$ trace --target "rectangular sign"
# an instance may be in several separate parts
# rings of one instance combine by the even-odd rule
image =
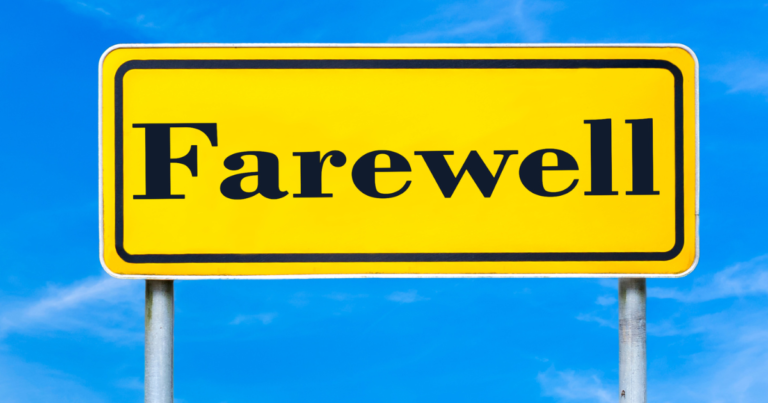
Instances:
[[[697,61],[692,51],[681,45],[384,46],[370,45],[120,45],[102,55],[100,75],[100,115],[101,261],[111,275],[130,278],[209,278],[473,276],[675,277],[692,271],[698,259]]]

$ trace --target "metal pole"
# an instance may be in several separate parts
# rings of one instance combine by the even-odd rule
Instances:
[[[145,403],[173,403],[173,337],[174,315],[174,288],[173,281],[155,280],[146,280],[145,330]]]
[[[646,371],[647,367],[646,348],[646,280],[642,278],[621,278],[619,282],[619,374],[620,403],[647,403],[647,378]]]

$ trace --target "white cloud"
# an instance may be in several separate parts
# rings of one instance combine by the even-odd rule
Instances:
[[[143,282],[132,280],[120,280],[105,276],[86,279],[64,287],[52,285],[48,287],[36,299],[18,300],[7,300],[0,302],[0,338],[12,333],[32,334],[51,332],[86,332],[112,341],[131,342],[143,340],[143,307],[144,303]]]
[[[143,380],[137,377],[130,377],[128,378],[123,378],[118,380],[115,384],[118,388],[133,390],[144,390],[144,384]]]
[[[729,93],[737,93],[741,92],[754,93],[768,95],[768,63],[754,58],[743,58],[721,66],[712,68],[707,75],[711,80],[725,83],[729,88]]]
[[[234,318],[229,324],[235,325],[252,322],[253,321],[259,321],[265,325],[270,324],[277,315],[277,313],[259,313],[261,314],[249,315],[239,315]]]
[[[694,401],[705,403],[742,403],[763,401],[768,393],[768,380],[765,376],[768,372],[768,331],[765,327],[765,319],[768,315],[768,310],[762,304],[742,303],[717,313],[697,317],[685,323],[669,327],[673,331],[668,335],[679,336],[695,333],[704,340],[706,349],[688,358],[687,363],[674,375],[667,373],[662,378],[648,381],[655,387],[649,390],[649,401],[667,402]]]
[[[326,298],[338,301],[346,301],[355,299],[360,298],[365,298],[369,296],[365,294],[352,294],[335,292],[324,296],[326,297]]]
[[[604,385],[598,373],[592,371],[576,372],[571,370],[561,371],[556,370],[551,366],[547,371],[538,373],[537,380],[542,390],[542,395],[555,398],[559,402],[596,402],[603,403],[614,402],[618,397],[617,387]]]
[[[733,265],[712,275],[702,277],[696,280],[690,289],[682,290],[675,288],[649,288],[649,297],[673,299],[684,304],[691,304],[719,300],[720,311],[692,317],[677,314],[667,319],[648,324],[648,335],[660,337],[677,337],[676,343],[686,344],[692,334],[701,341],[703,348],[695,354],[686,356],[675,372],[667,371],[658,379],[650,379],[648,383],[656,386],[649,389],[649,401],[667,402],[694,401],[705,403],[742,403],[763,401],[768,393],[768,379],[763,375],[768,373],[768,330],[765,325],[768,310],[765,306],[765,298],[768,294],[768,254],[749,261]]]
[[[768,295],[768,254],[746,262],[738,263],[712,275],[699,278],[689,290],[680,290],[676,288],[658,287],[648,287],[648,294],[649,298],[672,299],[684,302],[701,302],[724,298],[741,297],[760,295]]]
[[[105,20],[114,25],[121,25],[135,29],[144,34],[158,34],[158,25],[165,30],[165,35],[183,32],[187,34],[196,31],[189,28],[193,26],[201,31],[200,22],[209,25],[212,21],[203,17],[202,19],[191,17],[216,15],[205,8],[205,4],[200,5],[185,3],[178,1],[154,2],[142,1],[98,0],[90,0],[86,2],[74,0],[54,0],[69,7],[72,11],[90,16],[101,20]],[[161,24],[155,24],[155,20],[161,22]]]
[[[64,403],[96,403],[107,402],[103,397],[81,384],[80,380],[70,375],[37,363],[31,363],[11,355],[0,353],[0,399],[4,403],[47,403],[51,402]]]
[[[684,302],[694,303],[726,298],[741,297],[760,295],[768,295],[768,254],[749,261],[735,264],[712,275],[699,277],[688,291],[672,287],[648,287],[648,298],[672,299]],[[599,283],[602,287],[618,288],[618,282],[614,279],[601,279]],[[608,302],[610,297],[599,297],[597,303]]]
[[[614,304],[618,301],[615,297],[607,295],[603,296],[599,296],[596,301],[595,303],[602,306],[609,306]]]
[[[605,319],[591,314],[580,314],[575,318],[580,321],[591,322],[597,323],[601,326],[607,327],[615,329],[618,328],[618,317],[614,320]]]
[[[649,349],[649,402],[670,403],[694,401],[704,403],[747,403],[763,401],[768,394],[768,339],[768,329],[765,324],[768,311],[763,298],[740,299],[717,312],[688,318],[682,315],[674,315],[668,319],[648,324],[649,336],[677,338],[673,341],[676,345],[685,345],[689,343],[702,343],[694,354],[682,353],[674,367],[654,368],[653,354]],[[617,388],[612,385],[606,385],[596,372],[557,371],[551,368],[545,372],[539,374],[537,378],[545,396],[549,396],[560,402],[600,402],[615,401]],[[596,320],[586,314],[582,319]]]
[[[112,14],[104,9],[104,8],[100,7],[96,7],[83,2],[82,2],[77,1],[76,4],[84,9],[88,11],[95,11],[100,13],[106,16],[110,16]]]
[[[452,40],[465,40],[494,39],[501,35],[509,34],[514,35],[526,42],[533,42],[542,41],[546,34],[546,24],[539,19],[542,14],[554,12],[562,8],[560,3],[545,1],[516,0],[512,1],[485,0],[456,3],[442,8],[435,14],[425,19],[421,24],[431,27],[425,30],[391,38],[396,42],[430,42]]]
[[[143,309],[144,303],[143,282],[132,280],[120,280],[105,276],[99,276],[85,279],[66,286],[51,285],[40,291],[35,298],[14,298],[4,297],[0,302],[0,339],[12,334],[38,335],[52,335],[59,336],[63,333],[75,333],[79,335],[93,335],[111,341],[122,343],[134,343],[143,341]],[[38,363],[29,362],[0,350],[0,400],[5,403],[70,402],[98,403],[107,401],[102,396],[90,389],[75,377]],[[117,387],[136,388],[136,382],[128,383],[119,381]]]
[[[403,303],[412,303],[418,301],[424,300],[428,300],[428,298],[418,295],[417,290],[410,290],[406,292],[394,292],[387,297],[387,299],[393,301]]]
[[[581,313],[575,318],[580,321],[597,323],[599,326],[606,327],[613,329],[618,329],[618,318],[614,308],[609,308],[616,304],[617,299],[611,295],[602,295],[596,299],[595,304],[600,305],[602,308],[598,311],[599,315],[594,313]],[[603,317],[606,314],[613,314],[613,318],[607,319]],[[612,283],[607,285],[610,287]],[[600,284],[605,286],[606,284]]]
[[[240,37],[286,35],[282,32],[284,26],[303,22],[301,30],[303,36],[316,37],[329,29],[315,16],[328,8],[321,3],[309,3],[301,7],[288,7],[276,9],[262,2],[236,1],[226,2],[226,8],[215,2],[192,3],[175,0],[163,2],[104,0],[55,0],[69,7],[72,11],[108,21],[110,25],[124,26],[158,40],[173,42],[207,41],[213,36]],[[547,30],[546,15],[564,9],[563,2],[543,0],[465,0],[438,7],[432,15],[425,18],[409,33],[388,38],[394,42],[503,41],[540,42],[546,40]],[[259,30],[254,31],[253,23],[258,23]]]
[[[683,361],[659,373],[657,379],[649,378],[649,401],[664,403],[691,401],[706,403],[742,403],[763,401],[768,393],[768,378],[763,374],[768,374],[768,329],[764,323],[768,313],[765,303],[768,292],[768,254],[745,262],[735,264],[711,275],[702,276],[696,279],[691,287],[684,289],[669,287],[649,287],[648,292],[649,298],[672,299],[684,304],[696,304],[709,301],[718,301],[719,311],[712,312],[712,307],[706,308],[710,313],[694,316],[679,313],[647,324],[648,335],[656,337],[675,337],[675,344],[701,343],[702,348],[694,354],[678,357]],[[595,322],[607,326],[609,322],[595,315],[583,314],[576,319]],[[603,286],[615,288],[616,280],[601,282]]]
[[[651,322],[647,323],[647,333],[652,336],[662,337],[679,336],[686,336],[699,333],[703,333],[711,330],[712,315],[702,315],[704,316],[695,317],[687,320],[681,321],[674,318],[658,321]]]
[[[614,278],[600,278],[602,279],[598,279],[598,284],[599,284],[603,287],[610,288],[618,290],[618,279]]]

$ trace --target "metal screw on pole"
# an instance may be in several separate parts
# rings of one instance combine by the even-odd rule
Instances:
[[[619,377],[620,403],[647,403],[647,378],[646,371],[647,367],[646,348],[646,280],[642,278],[619,279]]]
[[[174,316],[174,286],[173,281],[157,280],[146,280],[145,330],[145,403],[173,403],[173,338]]]

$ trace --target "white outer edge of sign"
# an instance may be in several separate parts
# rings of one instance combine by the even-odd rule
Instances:
[[[689,274],[697,267],[700,256],[699,224],[700,176],[699,97],[699,62],[693,50],[682,44],[671,43],[645,44],[626,43],[608,44],[575,43],[563,44],[558,43],[492,44],[447,44],[443,43],[423,44],[413,44],[383,43],[379,44],[343,43],[326,44],[310,43],[239,43],[235,44],[217,43],[187,43],[177,44],[167,43],[165,44],[120,44],[112,46],[103,53],[99,61],[98,82],[98,130],[99,164],[98,168],[99,194],[99,259],[104,270],[112,277],[122,279],[161,280],[210,280],[215,279],[232,280],[245,279],[268,280],[297,279],[342,279],[365,278],[679,278]],[[695,65],[695,116],[696,160],[695,219],[695,256],[691,267],[683,273],[675,274],[610,273],[590,274],[575,273],[565,274],[345,274],[323,275],[264,275],[216,276],[128,275],[114,273],[108,267],[104,259],[102,130],[102,84],[103,64],[107,55],[116,49],[131,48],[291,48],[301,48],[399,48],[522,48],[526,47],[533,48],[601,47],[606,48],[677,48],[685,50],[693,58]]]

